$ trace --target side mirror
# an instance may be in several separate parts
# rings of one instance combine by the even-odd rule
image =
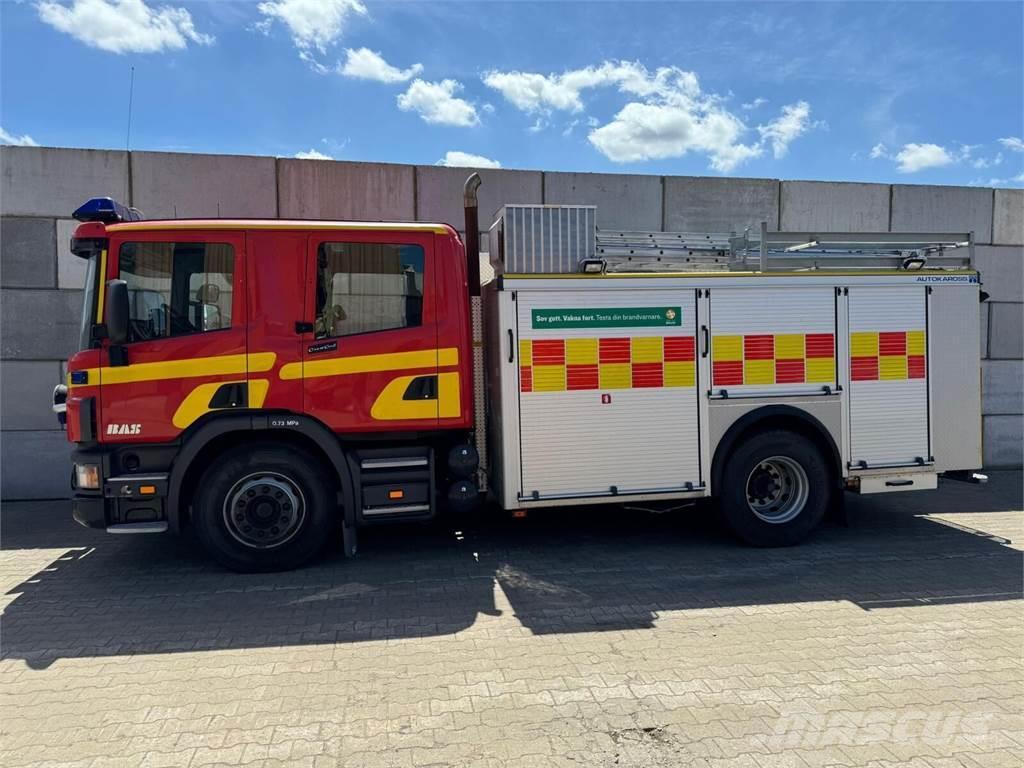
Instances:
[[[116,279],[107,282],[107,299],[106,317],[107,335],[112,345],[120,346],[128,342],[130,312],[127,282]]]

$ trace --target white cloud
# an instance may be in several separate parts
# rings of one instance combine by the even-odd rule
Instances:
[[[955,158],[944,148],[938,145],[930,143],[907,143],[893,158],[898,164],[898,170],[902,173],[914,173],[926,169],[946,166],[955,162]]]
[[[258,10],[266,18],[257,27],[265,31],[276,20],[282,22],[288,29],[297,48],[305,54],[302,58],[313,63],[309,52],[314,49],[325,54],[327,48],[341,37],[351,16],[368,14],[365,5],[359,0],[267,0],[258,4]]]
[[[156,53],[165,50],[178,50],[186,48],[189,41],[201,45],[208,45],[214,42],[213,36],[197,32],[189,11],[184,8],[165,6],[154,9],[141,0],[73,0],[70,6],[51,0],[43,0],[36,5],[39,17],[43,22],[89,46],[114,53]]]
[[[33,147],[40,146],[32,137],[27,134],[19,136],[9,133],[0,126],[0,144],[7,145]]]
[[[498,168],[501,168],[501,162],[479,155],[458,151],[448,151],[442,159],[437,162],[437,165],[452,167]]]
[[[534,129],[546,124],[541,120],[557,110],[577,114],[584,110],[583,92],[600,87],[613,88],[633,98],[605,126],[590,117],[586,122],[592,129],[587,137],[594,147],[614,162],[624,163],[679,157],[691,152],[708,154],[712,168],[721,172],[731,171],[745,161],[763,154],[765,146],[770,143],[776,157],[783,157],[792,141],[812,128],[809,105],[802,101],[785,107],[778,118],[758,128],[761,138],[753,142],[746,139],[749,129],[739,117],[724,106],[725,100],[719,95],[703,92],[695,74],[676,67],[661,67],[652,71],[637,62],[607,61],[599,65],[547,75],[520,71],[489,71],[484,74],[483,81],[521,111],[537,116]],[[571,122],[563,133],[571,133],[576,124]],[[757,100],[749,106],[760,106],[765,100]]]
[[[739,143],[739,138],[746,128],[742,122],[727,112],[720,110],[703,112],[682,106],[655,104],[629,103],[607,124],[593,130],[589,135],[590,142],[608,158],[615,162],[634,162],[683,156],[690,151],[707,153],[711,159],[711,168],[723,172],[731,171],[741,163],[762,153],[761,147]]]
[[[981,149],[983,145],[974,145],[960,144],[958,149],[952,149],[932,143],[907,143],[897,152],[893,153],[882,143],[877,143],[870,152],[871,159],[885,159],[897,163],[897,170],[902,173],[912,173],[931,168],[938,168],[952,165],[967,164],[976,169],[987,169],[999,166],[1004,162],[1004,155],[999,151],[993,156],[972,157],[975,151]],[[1018,179],[974,179],[971,184],[977,186],[995,186],[1019,180]],[[999,139],[1004,146],[1013,149],[1015,139]]]
[[[696,74],[673,67],[661,67],[652,74],[638,62],[607,61],[599,66],[546,75],[518,71],[502,72],[492,70],[484,74],[483,83],[498,91],[513,105],[525,112],[549,112],[553,110],[580,112],[583,108],[581,94],[585,89],[613,86],[625,93],[642,97],[680,93],[696,94],[699,90]]]
[[[297,159],[324,160],[333,160],[334,158],[327,154],[321,152],[312,148],[307,151],[302,151],[298,152],[293,156]]]
[[[478,125],[480,120],[474,105],[454,95],[464,87],[458,81],[447,79],[437,82],[428,82],[417,78],[410,85],[408,89],[397,97],[398,107],[404,111],[415,111],[427,123],[466,127]]]
[[[969,182],[969,186],[1003,187],[1012,186],[1020,186],[1024,185],[1024,172],[1022,172],[1011,178],[1001,178],[975,179]]]
[[[405,82],[417,75],[423,70],[422,64],[416,63],[406,69],[400,69],[390,64],[379,53],[365,48],[354,49],[346,49],[346,61],[338,66],[338,72],[347,77],[375,81],[385,83],[394,83]]]
[[[979,169],[986,169],[1000,165],[1004,160],[1002,153],[998,153],[992,158],[986,158],[982,157],[975,159],[972,163],[972,167]]]
[[[805,101],[800,101],[794,104],[784,106],[779,117],[768,123],[757,128],[763,140],[771,142],[774,158],[779,159],[786,155],[790,143],[803,134],[810,128],[810,105]]]
[[[999,139],[999,142],[1006,148],[1016,152],[1024,152],[1024,140],[1018,137],[1008,137]]]
[[[756,109],[763,105],[767,103],[768,99],[761,97],[756,97],[753,101],[741,104],[741,108],[748,111]]]

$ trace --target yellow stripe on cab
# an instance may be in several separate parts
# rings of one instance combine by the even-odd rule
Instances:
[[[245,407],[256,409],[261,408],[268,392],[270,383],[268,379],[253,379],[248,380],[212,382],[201,384],[193,389],[180,404],[173,417],[172,422],[178,429],[185,429],[206,413],[222,409],[210,407],[210,403],[215,394],[221,387],[236,384],[246,384],[248,399]]]
[[[404,352],[331,358],[288,363],[281,367],[279,375],[282,380],[291,380],[412,369],[426,369],[457,365],[459,361],[458,348],[441,348]]]
[[[270,371],[276,360],[276,354],[271,352],[259,352],[250,354],[238,354],[134,364],[87,370],[89,384],[72,386],[92,386],[98,384],[108,385],[226,375],[243,375]]]

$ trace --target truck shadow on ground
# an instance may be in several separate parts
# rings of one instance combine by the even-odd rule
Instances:
[[[188,537],[114,537],[73,525],[66,503],[4,506],[4,575],[14,584],[19,567],[39,571],[7,592],[1,654],[43,669],[59,658],[305,645],[448,635],[471,627],[481,615],[496,615],[496,587],[504,593],[519,623],[536,634],[653,628],[661,612],[703,608],[844,600],[871,611],[897,606],[1021,598],[1022,553],[1002,538],[972,528],[967,514],[951,524],[921,515],[1021,510],[1020,473],[1003,473],[987,488],[946,483],[938,492],[848,499],[849,527],[827,524],[807,543],[791,549],[761,550],[739,546],[703,508],[660,515],[609,508],[545,511],[520,522],[494,516],[459,529],[449,525],[371,529],[362,533],[360,556],[347,562],[335,550],[315,566],[284,574],[237,575],[210,564]]]

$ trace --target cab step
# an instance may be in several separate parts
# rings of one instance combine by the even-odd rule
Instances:
[[[366,524],[396,521],[427,520],[435,516],[434,451],[428,447],[415,446],[406,448],[360,449],[350,453],[350,465],[356,481],[358,517]]]

